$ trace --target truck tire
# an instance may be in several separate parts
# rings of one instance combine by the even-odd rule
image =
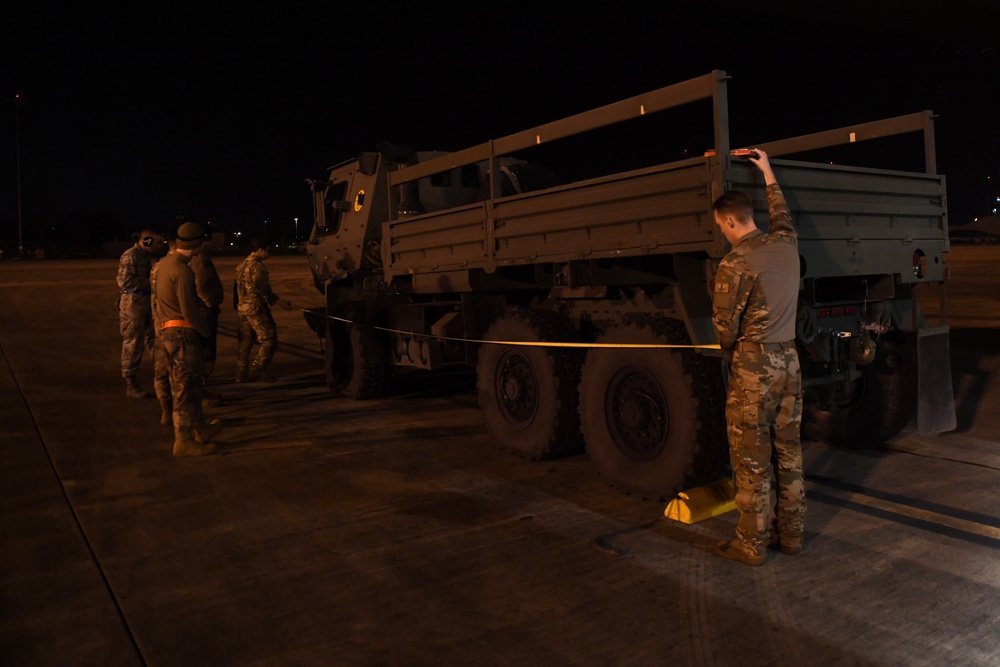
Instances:
[[[371,360],[372,348],[377,346],[372,333],[365,332],[364,328],[354,323],[347,323],[329,319],[326,328],[326,342],[325,346],[327,383],[331,391],[358,400],[375,398],[384,394],[389,384],[392,368],[388,362]]]
[[[588,453],[607,482],[626,493],[650,500],[663,501],[671,499],[678,491],[718,480],[722,476],[728,457],[724,409],[725,399],[720,359],[703,356],[690,349],[622,348],[593,348],[588,354],[581,375],[580,402],[581,425]],[[599,343],[626,344],[687,344],[689,340],[682,323],[655,319],[646,322],[620,325],[608,330],[598,338]]]
[[[582,449],[578,412],[578,385],[581,354],[578,348],[509,345],[486,343],[479,350],[477,368],[477,389],[479,402],[489,434],[502,449],[531,460],[543,460],[580,453]],[[560,314],[542,310],[513,313],[493,322],[483,338],[490,341],[542,342],[572,342],[578,339],[571,322]]]
[[[917,366],[915,348],[912,338],[898,332],[882,335],[878,342],[874,362],[861,368],[861,377],[852,384],[830,406],[823,406],[818,401],[806,399],[803,415],[802,435],[804,439],[846,448],[858,448],[882,444],[897,435],[913,416],[917,399]]]

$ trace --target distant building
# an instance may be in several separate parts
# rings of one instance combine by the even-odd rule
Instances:
[[[1000,243],[1000,216],[996,215],[981,217],[970,223],[958,226],[952,226],[949,231],[950,238],[953,243],[976,244],[995,244]]]

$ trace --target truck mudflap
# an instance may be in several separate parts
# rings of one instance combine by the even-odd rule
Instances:
[[[929,435],[954,430],[957,425],[951,374],[950,359],[949,329],[947,325],[918,328],[917,344],[918,364],[918,393],[917,430],[920,435]]]

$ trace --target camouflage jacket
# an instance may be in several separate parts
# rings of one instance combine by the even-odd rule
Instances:
[[[770,228],[767,234],[757,230],[740,239],[723,259],[716,273],[713,300],[713,325],[721,348],[728,355],[739,341],[774,343],[792,341],[795,336],[795,321],[799,289],[800,266],[797,245],[797,235],[790,213],[779,185],[767,185],[770,220]]]
[[[268,272],[262,260],[253,253],[237,266],[235,271],[234,288],[234,306],[240,316],[249,316],[270,309],[268,308],[280,299],[271,289]]]
[[[152,267],[151,255],[137,243],[121,254],[117,276],[117,284],[123,291],[143,293],[148,296],[150,291],[150,282],[149,278]]]

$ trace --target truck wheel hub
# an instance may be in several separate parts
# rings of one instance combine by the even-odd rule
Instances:
[[[502,372],[497,376],[500,401],[500,407],[505,416],[510,422],[523,425],[529,423],[535,414],[538,401],[537,384],[533,370],[530,364],[523,356],[516,354],[508,354],[501,361]]]
[[[654,379],[645,371],[629,371],[618,376],[611,384],[607,397],[608,422],[615,442],[621,451],[631,458],[639,460],[649,460],[658,455],[665,441],[668,428],[668,411],[661,391]]]

